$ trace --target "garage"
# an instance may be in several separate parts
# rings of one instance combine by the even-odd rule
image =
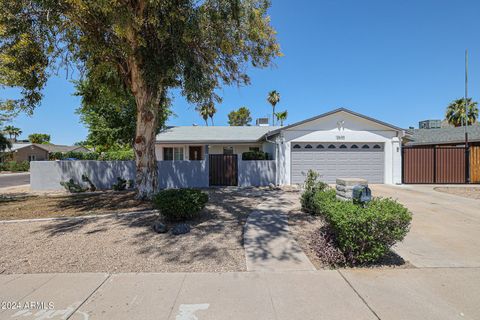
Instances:
[[[369,183],[384,183],[385,153],[383,143],[336,143],[314,142],[306,142],[298,143],[291,141],[291,183],[295,184],[299,184],[303,183],[309,168],[320,174],[320,180],[329,183],[335,183],[335,178],[362,178],[367,179]]]

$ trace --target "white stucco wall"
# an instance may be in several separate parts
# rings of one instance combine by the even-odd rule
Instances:
[[[296,142],[346,142],[383,143],[385,155],[384,182],[387,184],[396,184],[401,183],[401,147],[400,140],[402,132],[398,132],[375,122],[356,116],[346,112],[340,112],[292,128],[288,128],[282,132],[278,137],[279,157],[277,161],[278,181],[279,184],[290,184],[291,174],[291,146]],[[343,121],[343,126],[339,130],[338,123]]]

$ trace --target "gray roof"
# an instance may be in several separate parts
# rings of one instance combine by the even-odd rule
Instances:
[[[460,144],[465,142],[464,127],[446,127],[448,128],[428,129],[419,129],[407,130],[407,134],[409,135],[408,140],[410,140],[406,145],[422,145],[445,144]],[[469,126],[467,130],[469,138],[469,141],[475,142],[480,141],[480,124],[475,124],[477,125]]]
[[[268,131],[269,132],[279,128],[274,126],[177,126],[175,127],[169,127],[159,133],[156,137],[157,143],[240,143],[249,143],[261,141]]]
[[[13,147],[8,150],[13,151],[18,150],[23,148],[32,146],[40,148],[50,153],[53,152],[65,152],[74,151],[82,152],[86,152],[90,151],[86,148],[82,146],[69,146],[63,145],[47,144],[43,144],[21,143],[13,143],[12,146]]]
[[[361,114],[342,107],[343,108],[338,108],[328,112],[309,118],[278,129],[268,134],[273,135],[278,133],[283,130],[298,126],[305,123],[316,120],[321,118],[326,117],[339,112],[345,112],[364,119],[374,122],[381,125],[392,129],[396,131],[403,131],[403,129],[393,125]]]

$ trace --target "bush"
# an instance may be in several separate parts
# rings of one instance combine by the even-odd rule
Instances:
[[[133,149],[127,149],[129,150],[124,150],[110,151],[102,153],[99,157],[99,160],[108,161],[124,161],[135,160],[135,157]]]
[[[270,160],[269,154],[265,152],[261,151],[248,151],[250,152],[246,152],[242,153],[242,160],[246,161],[255,160]]]
[[[117,182],[113,184],[112,184],[111,188],[115,191],[124,191],[124,190],[132,188],[134,185],[134,184],[133,180],[127,180],[120,177],[117,177]]]
[[[208,201],[208,195],[200,190],[192,189],[169,189],[161,191],[154,196],[153,201],[154,207],[159,210],[162,215],[169,221],[183,221],[197,217]]]
[[[314,213],[314,205],[313,198],[317,191],[322,191],[328,188],[328,184],[318,181],[319,174],[313,170],[309,170],[304,184],[304,192],[302,193],[300,201],[301,201],[302,211],[310,213]]]
[[[30,167],[30,163],[27,161],[20,162],[14,161],[10,161],[6,162],[0,163],[0,171],[5,171],[18,172],[29,171]]]
[[[61,181],[60,184],[62,186],[69,192],[74,193],[80,193],[88,191],[88,188],[84,187],[78,183],[73,180],[73,178],[72,178],[67,181]]]
[[[321,191],[317,191],[314,196],[314,213],[322,215],[332,230],[337,246],[344,254],[347,262],[352,265],[359,264],[372,263],[377,261],[389,252],[390,247],[405,237],[409,230],[411,219],[411,215],[407,208],[392,199],[388,199],[376,198],[364,206],[355,204],[349,201],[337,200],[333,188]]]
[[[81,160],[88,160],[111,161],[125,161],[134,160],[135,158],[133,149],[128,149],[126,150],[121,150],[109,151],[100,153],[94,152],[85,152],[71,151],[63,153],[61,152],[54,152],[49,154],[49,160],[62,160],[71,158]]]

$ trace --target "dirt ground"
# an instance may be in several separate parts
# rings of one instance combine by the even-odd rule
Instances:
[[[26,193],[6,193],[0,194],[0,220],[6,220],[36,218],[63,217],[89,215],[124,212],[141,211],[152,209],[151,203],[134,199],[134,192],[115,192],[107,191],[87,194],[63,195],[38,195]]]
[[[82,219],[72,219],[61,221],[0,223],[0,273],[88,272],[217,272],[242,271],[246,270],[243,244],[243,227],[248,215],[261,201],[282,191],[270,191],[266,189],[247,189],[242,190],[225,188],[208,190],[210,200],[200,220],[188,222],[193,227],[189,234],[177,236],[170,234],[157,234],[152,231],[150,224],[159,217],[154,213],[146,214],[128,214]],[[66,210],[71,209],[73,203],[70,199],[67,203],[61,202]],[[113,203],[103,203],[112,210],[122,202]],[[82,200],[75,203],[77,208],[83,208]],[[55,202],[52,206],[57,209],[60,202]],[[97,198],[86,203],[94,202],[102,198]]]
[[[435,187],[434,190],[437,191],[451,194],[474,199],[479,199],[480,201],[480,187]]]

